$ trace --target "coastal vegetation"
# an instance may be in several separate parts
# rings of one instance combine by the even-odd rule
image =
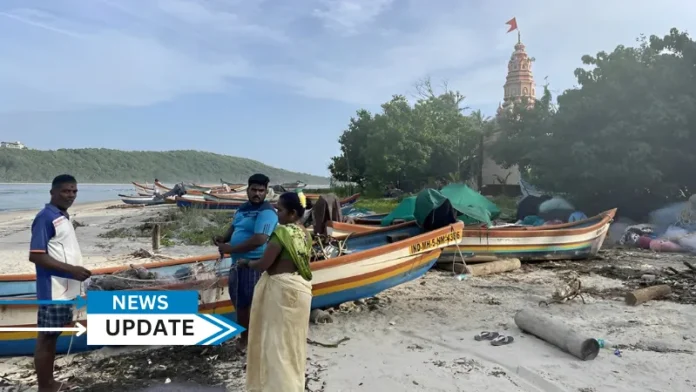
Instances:
[[[617,206],[622,215],[636,217],[672,201],[681,201],[696,191],[696,176],[691,175],[696,162],[696,43],[685,33],[673,29],[665,36],[639,37],[636,47],[618,46],[612,51],[582,56],[584,67],[576,69],[577,86],[561,92],[555,104],[548,84],[544,86],[542,98],[522,103],[494,118],[485,118],[478,112],[467,111],[464,94],[447,89],[436,94],[428,81],[420,85],[420,97],[412,106],[404,96],[397,96],[383,105],[381,114],[359,109],[339,139],[341,154],[334,157],[329,169],[335,179],[355,182],[365,189],[381,190],[392,184],[408,192],[439,181],[469,181],[474,184],[480,179],[483,139],[496,135],[484,152],[506,167],[518,165],[524,178],[539,188],[552,193],[561,193],[589,214]]]
[[[3,148],[0,152],[0,182],[50,182],[57,174],[70,173],[83,183],[129,183],[133,181],[151,182],[156,178],[165,183],[187,181],[203,183],[208,182],[219,183],[221,178],[227,181],[244,183],[252,173],[260,172],[269,176],[274,183],[292,182],[297,180],[314,185],[322,185],[330,183],[328,178],[302,173],[297,173],[269,166],[257,161],[249,159],[191,150],[157,152],[149,151],[124,151],[108,149],[61,149],[48,151],[38,150],[19,150]]]
[[[231,222],[232,214],[228,211],[217,211],[194,209],[166,208],[154,216],[143,220],[140,225],[117,227],[100,234],[100,238],[151,238],[153,227],[158,223],[161,228],[161,242],[162,246],[183,245],[212,245],[211,239],[217,235],[222,235]]]

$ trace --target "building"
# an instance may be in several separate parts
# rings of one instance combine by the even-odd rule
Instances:
[[[498,109],[498,116],[522,101],[522,97],[527,97],[529,104],[533,105],[536,95],[535,84],[532,72],[532,64],[535,59],[529,57],[521,40],[518,31],[518,40],[508,63],[508,69],[506,81],[504,85],[504,95],[503,102]],[[485,140],[483,149],[482,182],[481,192],[488,194],[499,194],[504,192],[508,194],[519,194],[519,181],[521,177],[519,169],[515,166],[505,169],[485,154],[486,147],[496,140],[499,135],[495,134]]]
[[[0,148],[20,149],[27,149],[27,147],[20,142],[18,141],[16,142],[0,142]]]

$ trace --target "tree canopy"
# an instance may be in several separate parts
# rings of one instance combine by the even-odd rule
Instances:
[[[53,151],[29,150],[18,150],[2,148],[0,152],[0,182],[50,182],[56,175],[66,173],[74,175],[80,182],[101,183],[122,183],[152,181],[156,178],[164,182],[192,181],[197,182],[219,182],[221,178],[227,181],[238,182],[245,182],[250,175],[258,172],[266,174],[274,184],[299,180],[312,185],[323,185],[329,182],[328,178],[292,172],[268,166],[260,162],[248,159],[197,151],[172,151],[160,152],[144,151],[130,152],[106,149],[61,149]]]
[[[530,110],[520,105],[498,119],[499,137],[490,152],[497,161],[507,165],[518,164],[537,186],[548,191],[563,192],[590,211],[618,207],[621,213],[637,217],[669,201],[681,199],[696,191],[696,177],[693,170],[696,166],[696,43],[685,33],[672,29],[669,35],[662,37],[639,38],[637,47],[618,46],[612,53],[600,52],[594,56],[586,55],[581,58],[586,67],[574,71],[579,86],[565,91],[558,98],[558,105],[554,108],[549,90]]]
[[[329,169],[336,180],[354,182],[364,187],[377,187],[392,184],[404,190],[413,190],[433,181],[442,179],[465,181],[471,178],[474,166],[479,162],[477,158],[480,136],[486,121],[479,112],[468,116],[463,113],[464,96],[458,92],[447,89],[441,94],[436,94],[427,80],[421,87],[421,96],[412,107],[403,95],[395,95],[392,100],[382,105],[382,113],[373,114],[361,108],[351,120],[348,127],[340,137],[341,155],[333,157]]]

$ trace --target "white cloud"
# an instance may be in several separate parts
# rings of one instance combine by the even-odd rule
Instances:
[[[229,91],[239,79],[260,79],[314,98],[338,100],[357,105],[379,104],[394,94],[411,92],[414,82],[426,76],[450,81],[449,87],[459,89],[467,98],[467,104],[495,106],[502,96],[506,65],[516,39],[514,32],[507,35],[505,22],[515,16],[530,55],[537,58],[534,70],[538,83],[547,75],[552,89],[561,90],[574,85],[573,69],[580,66],[580,56],[613,49],[617,44],[631,45],[640,33],[665,35],[672,26],[687,30],[696,24],[696,5],[679,0],[665,0],[657,6],[648,0],[585,1],[582,5],[570,0],[563,0],[536,6],[509,0],[474,4],[453,0],[428,3],[416,0],[317,0],[289,3],[258,0],[161,0],[149,3],[138,0],[65,0],[58,6],[51,2],[25,0],[19,9],[0,4],[0,88],[6,98],[0,99],[0,111],[73,108],[106,105],[145,106],[190,94]]]
[[[343,34],[348,35],[356,34],[358,29],[371,22],[391,5],[394,0],[321,0],[322,6],[313,10],[312,15],[324,21],[325,26],[338,31]]]

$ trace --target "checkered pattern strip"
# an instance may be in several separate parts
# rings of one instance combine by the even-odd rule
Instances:
[[[73,305],[40,305],[39,307],[37,321],[37,326],[41,328],[58,328],[65,327],[73,321]],[[60,334],[60,332],[52,332],[51,334]]]
[[[228,281],[228,287],[231,300],[236,308],[250,308],[252,303],[253,295],[255,286],[263,273],[249,267],[241,268],[236,268],[236,263],[230,270]]]

